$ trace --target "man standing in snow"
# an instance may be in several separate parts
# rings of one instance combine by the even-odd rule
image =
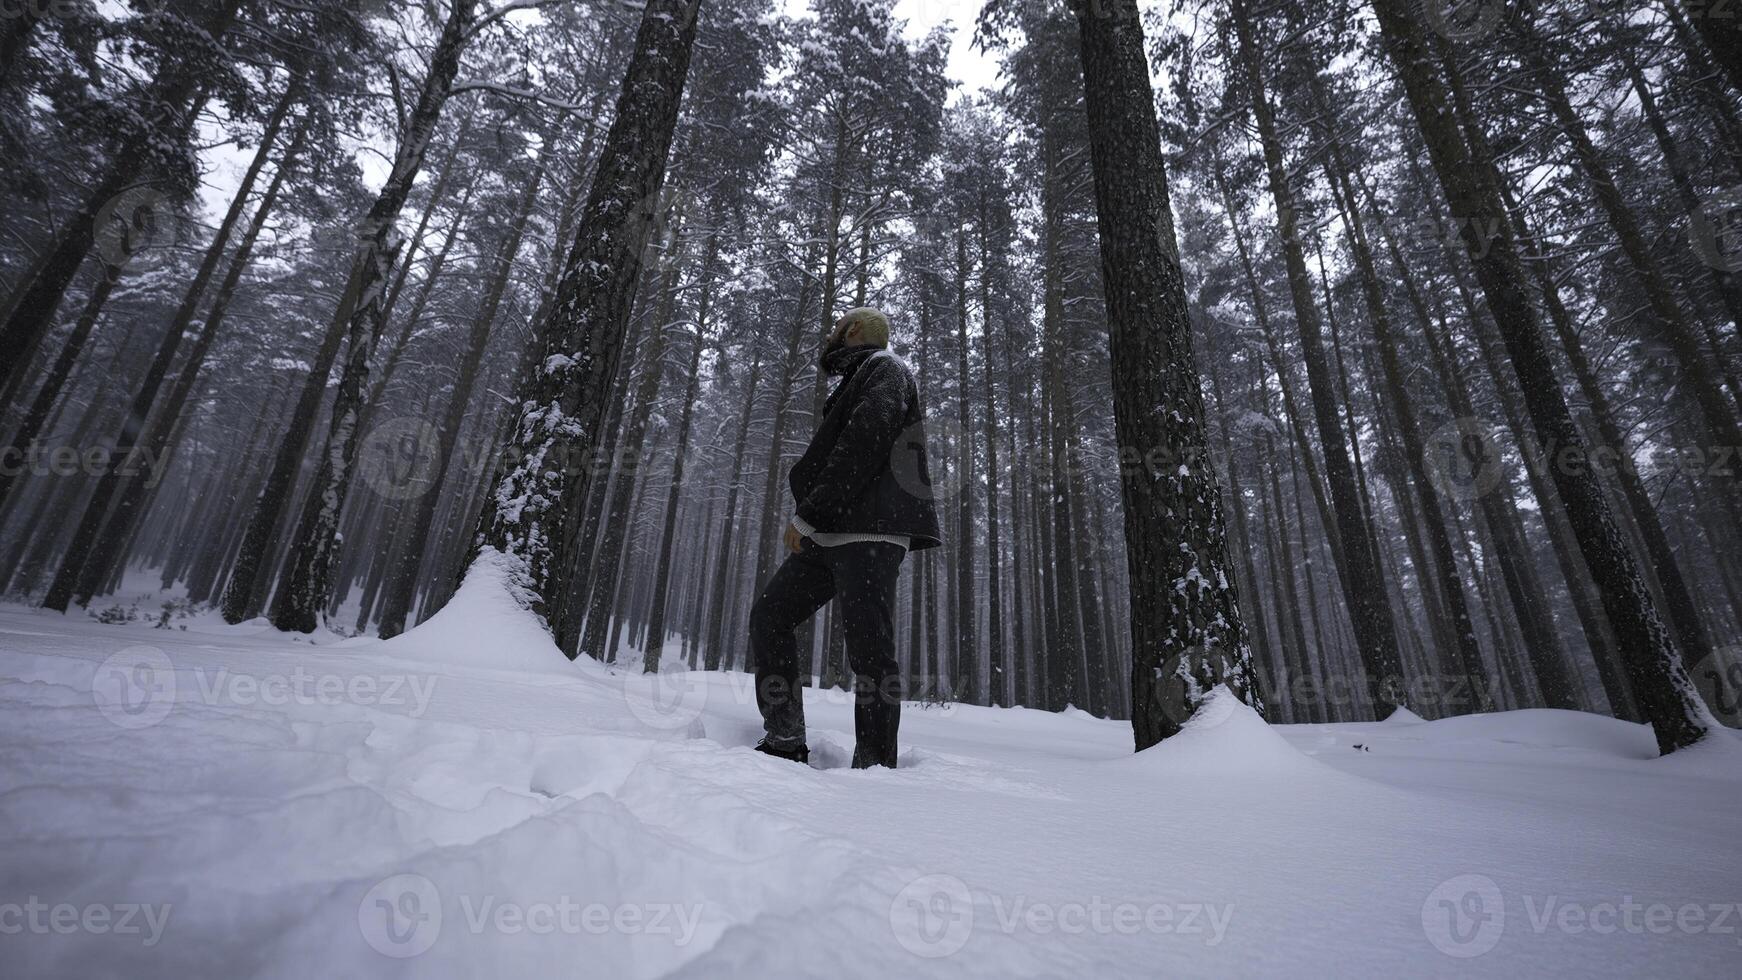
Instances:
[[[824,405],[821,422],[808,447],[788,476],[797,511],[783,534],[789,554],[755,602],[748,622],[756,665],[757,700],[767,732],[756,750],[802,763],[808,760],[795,629],[832,598],[838,599],[848,660],[854,674],[856,742],[853,767],[896,766],[901,680],[895,656],[894,613],[899,572],[905,553],[941,544],[926,456],[918,388],[910,368],[888,349],[889,321],[881,311],[864,306],[844,313],[835,324],[822,354],[822,370],[840,379]]]

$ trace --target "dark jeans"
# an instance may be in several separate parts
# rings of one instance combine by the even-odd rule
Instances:
[[[749,620],[750,638],[755,657],[757,698],[770,744],[791,748],[805,743],[805,730],[798,653],[794,630],[831,599],[838,598],[849,664],[855,676],[855,769],[876,765],[895,767],[902,681],[895,655],[894,615],[897,579],[906,550],[897,544],[874,542],[822,547],[806,539],[804,552],[789,554],[754,604]]]

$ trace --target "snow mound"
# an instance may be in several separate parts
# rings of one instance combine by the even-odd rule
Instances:
[[[1648,726],[1581,711],[1542,708],[1514,710],[1454,716],[1423,723],[1410,729],[1409,737],[1431,742],[1485,741],[1538,748],[1583,750],[1605,755],[1637,759],[1650,759],[1657,756],[1656,744]]]
[[[588,660],[565,666],[505,579],[480,569],[453,605],[478,626],[440,615],[404,642],[325,649],[269,629],[254,637],[104,623],[0,603],[0,904],[38,909],[0,918],[25,935],[0,935],[0,976],[133,977],[698,977],[984,978],[1190,976],[1735,976],[1733,911],[1742,874],[1742,740],[1733,730],[1659,760],[1648,728],[1569,712],[1508,712],[1414,724],[1367,722],[1269,726],[1219,688],[1180,734],[1134,756],[1126,722],[958,704],[903,711],[899,770],[803,768],[750,751],[762,728],[751,675],[725,671],[616,672]],[[850,760],[853,698],[807,688],[809,732],[839,765]],[[350,684],[405,676],[410,662],[427,696]],[[511,654],[569,672],[500,670]],[[409,661],[419,650],[486,668]],[[311,684],[265,684],[269,676],[311,678]]]
[[[542,672],[565,672],[571,665],[529,605],[513,569],[513,559],[494,549],[485,548],[473,562],[454,596],[435,615],[408,631],[381,644],[380,651],[394,656],[474,667]]]
[[[1144,767],[1173,774],[1222,774],[1304,772],[1318,772],[1323,766],[1295,748],[1223,684],[1215,687],[1177,734],[1137,754],[1132,758]]]
[[[1421,724],[1426,723],[1424,719],[1406,707],[1399,705],[1389,716],[1385,718],[1383,723],[1393,725]]]
[[[1719,726],[1713,728],[1708,736],[1692,746],[1677,751],[1654,762],[1659,768],[1672,770],[1681,775],[1728,780],[1742,780],[1742,731]]]

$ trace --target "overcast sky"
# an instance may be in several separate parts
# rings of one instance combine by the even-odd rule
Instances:
[[[948,76],[961,83],[965,92],[993,88],[997,83],[998,60],[972,45],[975,18],[981,5],[981,0],[900,0],[895,9],[896,15],[907,20],[909,37],[921,37],[935,25],[949,22],[955,29],[950,56],[946,69]],[[803,0],[796,0],[795,6],[803,6]]]

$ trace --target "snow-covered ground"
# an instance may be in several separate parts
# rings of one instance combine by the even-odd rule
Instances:
[[[1732,737],[1660,760],[1646,729],[1585,714],[1537,710],[1445,720],[1267,728],[1237,702],[1213,702],[1180,737],[1133,756],[1128,726],[1075,713],[911,705],[903,714],[901,770],[850,771],[851,709],[843,694],[809,691],[813,769],[750,752],[759,729],[749,678],[737,673],[645,675],[568,662],[499,594],[469,591],[430,622],[398,640],[308,640],[195,616],[160,629],[0,605],[0,954],[6,976],[684,976],[1075,977],[1555,974],[1738,976],[1742,963],[1742,745]]]

